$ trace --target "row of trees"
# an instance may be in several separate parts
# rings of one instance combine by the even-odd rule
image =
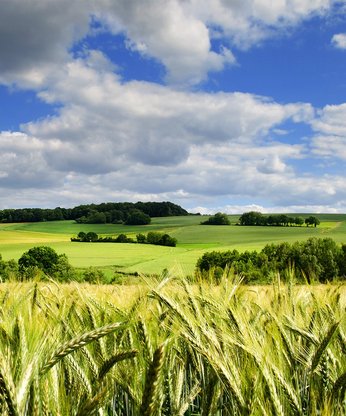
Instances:
[[[91,232],[86,233],[82,231],[78,233],[77,237],[72,237],[70,241],[77,242],[92,242],[115,243],[130,243],[149,244],[165,246],[175,247],[177,243],[176,239],[165,233],[155,232],[151,231],[146,235],[140,233],[136,235],[136,240],[130,237],[125,234],[120,234],[116,237],[107,236],[105,237],[99,237],[97,233]]]
[[[126,215],[120,212],[112,213],[113,212],[103,213],[105,212],[90,211],[87,216],[83,216],[75,220],[77,223],[84,224],[94,224],[117,223],[123,223],[127,225],[148,225],[151,221],[151,217],[143,212],[137,209],[131,209]]]
[[[177,216],[188,215],[188,212],[180,206],[168,201],[163,202],[140,202],[134,203],[128,202],[92,204],[79,205],[73,208],[63,208],[59,207],[52,209],[31,208],[17,209],[8,209],[0,210],[0,222],[36,222],[45,221],[68,220],[78,220],[82,219],[81,222],[104,223],[109,223],[126,222],[128,218],[133,211],[139,211],[150,217],[154,217]]]
[[[240,253],[236,250],[221,252],[210,252],[206,253],[198,260],[196,268],[199,273],[205,274],[216,270],[216,274],[221,272],[227,268],[232,268],[236,274],[242,275],[246,282],[269,282],[272,276],[277,272],[281,273],[283,277],[288,269],[294,270],[296,279],[302,282],[309,281],[317,281],[323,283],[334,280],[338,278],[345,278],[346,274],[346,244],[340,245],[333,240],[329,238],[322,239],[318,238],[311,238],[306,241],[290,244],[286,242],[279,244],[267,244],[260,252],[254,251],[247,251]]]
[[[243,213],[239,219],[239,224],[249,226],[301,226],[305,224],[307,226],[313,226],[315,227],[321,223],[318,218],[314,216],[310,216],[304,219],[304,218],[299,216],[293,217],[283,214],[279,214],[265,215],[259,212],[253,211]]]

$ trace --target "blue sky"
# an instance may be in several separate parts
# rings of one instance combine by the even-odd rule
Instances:
[[[346,1],[320,0],[247,0],[237,1],[215,0],[27,0],[1,0],[0,14],[0,208],[73,206],[83,203],[114,201],[172,201],[191,211],[206,213],[222,210],[231,214],[255,209],[267,212],[346,212],[346,182],[345,178],[346,136]]]

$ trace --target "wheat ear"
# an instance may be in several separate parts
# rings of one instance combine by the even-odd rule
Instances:
[[[158,391],[159,379],[160,374],[163,363],[164,353],[164,344],[161,344],[155,351],[147,373],[140,412],[140,416],[151,416],[154,414],[157,395]]]
[[[67,355],[80,348],[104,336],[113,332],[119,328],[123,326],[123,323],[115,323],[108,325],[104,326],[83,334],[61,345],[52,355],[49,360],[44,363],[40,371],[40,375],[43,375],[58,362]]]

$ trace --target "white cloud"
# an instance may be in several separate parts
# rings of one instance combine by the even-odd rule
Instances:
[[[56,65],[60,65],[69,59],[69,49],[75,41],[83,37],[89,31],[89,20],[90,4],[89,0],[58,0],[32,0],[28,1],[16,0],[2,0],[0,18],[0,83],[9,84],[17,84],[23,87],[38,89],[44,84]]]
[[[311,143],[312,151],[316,156],[323,157],[335,160],[339,159],[346,160],[346,103],[338,105],[328,105],[318,112],[317,117],[313,119],[312,124],[313,129],[316,131],[316,135],[312,138]]]
[[[290,160],[304,157],[304,147],[274,142],[270,139],[270,131],[288,120],[310,119],[313,113],[310,105],[300,103],[281,105],[266,98],[242,93],[219,93],[185,92],[157,85],[141,82],[121,83],[115,74],[109,71],[107,63],[98,55],[96,61],[101,63],[102,70],[94,64],[95,56],[71,61],[56,72],[54,86],[40,94],[41,98],[53,103],[58,102],[64,104],[58,115],[22,126],[23,133],[3,132],[0,138],[0,149],[8,157],[11,153],[17,160],[3,164],[0,185],[11,187],[15,182],[17,189],[32,188],[42,179],[41,187],[59,188],[65,198],[76,197],[78,188],[82,199],[86,194],[92,199],[109,199],[115,190],[122,195],[154,195],[167,199],[172,197],[187,201],[189,197],[199,198],[206,194],[215,196],[226,195],[262,197],[277,191],[278,198],[287,192],[283,183],[295,182],[294,173],[289,164]],[[28,173],[24,182],[18,176]]]
[[[339,49],[346,49],[346,33],[341,33],[339,34],[335,34],[332,38],[332,42],[333,46],[334,46]]]
[[[82,40],[87,33],[95,34],[95,30],[89,27],[91,17],[95,15],[104,26],[104,30],[109,30],[116,34],[125,33],[128,39],[126,44],[140,53],[158,59],[167,69],[167,81],[174,84],[195,84],[206,78],[209,72],[220,71],[227,65],[234,65],[236,61],[232,48],[237,47],[248,48],[277,33],[285,33],[287,27],[293,27],[313,15],[327,13],[337,1],[331,0],[278,0],[274,2],[266,0],[244,0],[240,1],[212,0],[205,1],[195,0],[146,0],[145,5],[140,0],[61,0],[57,2],[53,0],[3,0],[1,4],[0,25],[0,82],[7,84],[13,83],[24,87],[40,88],[53,81],[49,78],[57,65],[63,65],[69,58],[69,51],[75,43]],[[216,34],[223,45],[217,50],[212,49],[212,39]],[[340,39],[341,33],[334,38]]]
[[[72,61],[56,75],[54,87],[40,94],[41,98],[53,103],[60,102],[65,104],[58,116],[22,126],[24,131],[31,136],[60,143],[60,150],[47,151],[51,166],[64,171],[73,170],[92,174],[110,172],[116,169],[123,169],[127,163],[137,163],[154,166],[174,166],[187,160],[193,146],[201,146],[208,143],[216,148],[224,144],[230,147],[242,144],[260,143],[270,130],[288,119],[299,120],[311,117],[312,111],[311,106],[304,104],[295,104],[281,105],[262,97],[241,93],[220,93],[184,92],[157,85],[140,82],[121,84],[116,76],[107,71],[101,72],[92,67],[88,61],[80,59]],[[271,169],[281,169],[281,162],[276,160]],[[91,158],[86,157],[85,150],[92,154]]]

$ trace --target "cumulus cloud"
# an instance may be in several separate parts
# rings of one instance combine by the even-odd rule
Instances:
[[[124,33],[127,37],[126,45],[144,55],[158,59],[167,69],[167,81],[174,84],[195,84],[206,78],[209,72],[222,70],[226,65],[234,65],[236,61],[232,48],[248,48],[271,36],[276,32],[281,32],[316,14],[326,13],[338,1],[330,0],[299,0],[268,2],[267,0],[244,0],[240,1],[210,0],[203,2],[196,0],[183,1],[179,0],[147,0],[144,5],[142,1],[136,0],[59,0],[32,0],[24,2],[20,0],[3,0],[1,4],[0,25],[0,82],[34,88],[40,88],[51,82],[50,75],[57,65],[61,65],[69,59],[70,51],[75,43],[82,40],[86,35],[96,33],[90,27],[90,20],[95,17],[105,29],[115,34]],[[212,47],[212,40],[216,35],[222,43],[218,50]],[[335,40],[341,45],[343,35],[336,35]]]
[[[89,65],[88,61],[80,59],[69,63],[57,78],[53,88],[39,95],[50,102],[61,102],[66,103],[58,116],[23,125],[23,130],[32,137],[38,137],[49,142],[55,140],[59,145],[52,152],[46,151],[51,165],[63,171],[72,170],[93,174],[111,172],[118,169],[123,169],[127,162],[153,166],[174,166],[187,160],[192,147],[210,143],[215,148],[224,144],[236,147],[243,143],[250,144],[261,142],[271,129],[279,125],[288,119],[299,120],[311,117],[312,107],[306,104],[292,104],[282,105],[265,98],[243,93],[221,93],[185,92],[157,85],[141,82],[120,83],[117,77],[108,71],[101,72]],[[281,162],[277,160],[271,167],[278,169]],[[92,157],[87,158],[85,153],[86,148]]]
[[[321,157],[346,160],[346,103],[338,105],[328,105],[326,106],[318,112],[317,117],[312,120],[312,126],[316,133],[314,137],[312,138],[311,143],[312,150],[315,155]]]
[[[57,2],[53,0],[33,0],[29,1],[13,0],[2,0],[0,18],[0,83],[11,84],[12,83],[31,88],[40,88],[55,66],[65,62],[69,57],[68,51],[75,41],[83,37],[89,31],[89,1],[76,0],[72,1],[64,0]]]
[[[346,33],[341,33],[339,34],[335,34],[332,38],[332,42],[333,46],[334,46],[339,49],[346,49]]]

